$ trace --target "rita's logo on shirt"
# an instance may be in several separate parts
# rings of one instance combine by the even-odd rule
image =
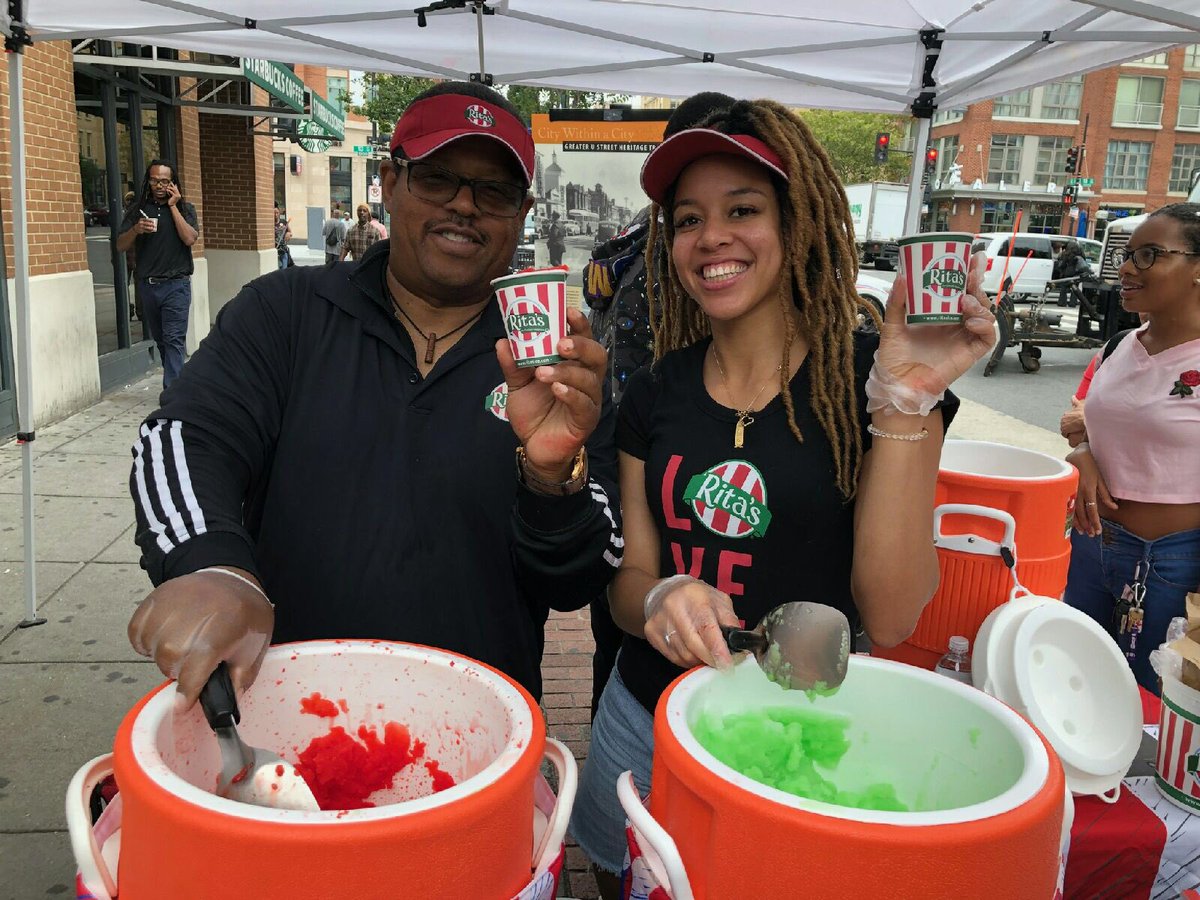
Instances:
[[[507,412],[508,388],[506,382],[500,382],[484,399],[484,408],[499,420],[507,422],[508,418]]]
[[[964,291],[966,287],[967,275],[962,258],[953,254],[946,254],[930,262],[923,272],[922,283],[924,288],[938,294],[948,297]]]
[[[465,117],[473,126],[484,128],[492,128],[495,124],[494,118],[489,110],[481,105],[474,104],[467,107],[464,112]]]
[[[723,462],[690,478],[682,498],[690,505],[697,520],[712,532],[729,538],[763,537],[773,516],[768,508],[765,482],[757,468],[748,462],[736,459]]]

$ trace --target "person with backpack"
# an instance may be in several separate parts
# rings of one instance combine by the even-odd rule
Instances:
[[[341,257],[348,226],[343,218],[339,205],[335,204],[331,210],[331,216],[324,221],[322,232],[324,238],[325,254],[325,260],[327,264],[337,262]]]
[[[1108,629],[1129,662],[1139,685],[1158,695],[1159,681],[1148,656],[1163,641],[1171,618],[1185,614],[1186,595],[1200,587],[1200,455],[1196,451],[1200,430],[1200,203],[1175,203],[1157,210],[1133,232],[1126,247],[1112,251],[1120,281],[1122,306],[1147,320],[1139,329],[1116,336],[1106,347],[1087,394],[1084,436],[1067,458],[1079,471],[1079,484],[1073,513],[1072,551],[1064,600]]]
[[[560,222],[560,214],[556,210],[553,214],[547,237],[547,246],[550,266],[561,266],[565,247],[565,231],[563,226]]]

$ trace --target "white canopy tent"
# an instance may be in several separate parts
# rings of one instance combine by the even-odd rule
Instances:
[[[719,90],[738,97],[770,97],[789,105],[914,114],[918,122],[908,213],[909,230],[916,230],[923,156],[933,112],[1200,41],[1200,0],[841,0],[835,3],[810,0],[471,0],[435,0],[422,7],[395,8],[391,0],[339,0],[334,4],[298,0],[103,0],[9,0],[0,16],[9,56],[20,430],[32,435],[24,165],[21,96],[23,46],[32,41],[98,38],[289,62],[467,80],[471,78],[558,88],[683,97],[700,90]],[[32,446],[23,445],[24,478],[26,623],[35,623]]]

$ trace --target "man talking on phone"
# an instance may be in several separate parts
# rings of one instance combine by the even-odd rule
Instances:
[[[164,370],[163,387],[168,387],[179,374],[184,364],[191,297],[190,278],[194,270],[191,248],[199,236],[195,207],[182,199],[181,189],[174,163],[156,158],[149,163],[138,199],[127,208],[117,241],[118,251],[127,252],[136,246],[135,276],[145,324],[157,346]]]

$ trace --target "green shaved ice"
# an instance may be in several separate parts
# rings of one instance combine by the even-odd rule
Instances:
[[[780,707],[722,716],[703,714],[691,729],[701,746],[722,762],[751,779],[797,796],[846,807],[907,812],[908,807],[897,798],[894,785],[886,783],[871,784],[861,791],[844,791],[816,770],[816,766],[834,770],[851,746],[845,733],[850,723],[845,718],[805,709]]]
[[[810,702],[815,702],[816,697],[827,697],[835,695],[838,691],[840,686],[829,687],[824,681],[818,681],[813,687],[803,692]]]

